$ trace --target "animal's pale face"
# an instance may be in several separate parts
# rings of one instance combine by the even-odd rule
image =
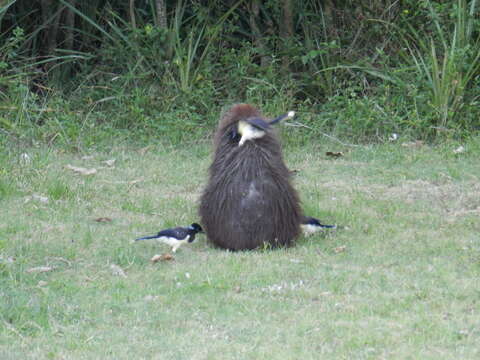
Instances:
[[[239,142],[239,146],[242,146],[247,140],[251,140],[260,138],[264,136],[265,132],[255,127],[244,121],[239,121],[238,126],[238,132],[241,136],[241,138]]]

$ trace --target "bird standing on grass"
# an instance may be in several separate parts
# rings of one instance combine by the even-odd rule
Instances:
[[[186,242],[191,243],[193,242],[197,233],[203,232],[202,228],[198,223],[194,223],[187,227],[179,227],[162,230],[155,235],[151,236],[142,237],[135,240],[136,241],[142,240],[155,239],[159,242],[166,244],[172,247],[172,252],[175,253],[178,248]]]
[[[314,233],[324,229],[336,229],[338,225],[329,225],[321,224],[319,220],[315,218],[306,216],[303,216],[301,224],[302,229],[305,236],[308,236]]]

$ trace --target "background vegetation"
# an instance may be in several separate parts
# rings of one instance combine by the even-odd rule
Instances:
[[[0,6],[0,132],[15,141],[60,143],[75,147],[101,143],[103,138],[143,139],[154,136],[173,143],[209,134],[222,107],[237,101],[253,102],[271,115],[293,108],[299,111],[299,126],[288,132],[288,141],[304,141],[325,132],[341,137],[352,137],[359,141],[383,141],[393,133],[415,138],[430,139],[465,135],[480,128],[479,94],[479,14],[476,0],[437,1],[385,0],[354,1],[348,0],[264,0],[197,1],[177,0],[82,1],[78,0],[6,0]]]

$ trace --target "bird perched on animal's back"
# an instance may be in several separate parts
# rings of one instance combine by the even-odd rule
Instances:
[[[263,137],[273,124],[285,119],[292,118],[296,115],[294,111],[289,111],[288,113],[283,115],[279,116],[271,121],[267,121],[260,117],[250,117],[243,120],[239,121],[238,128],[233,131],[231,136],[236,137],[240,136],[240,139],[238,145],[241,146],[248,140],[252,140],[257,139]]]
[[[166,229],[159,232],[155,235],[138,238],[134,241],[153,239],[166,244],[172,247],[172,251],[175,252],[182,245],[187,242],[190,243],[194,241],[197,233],[203,232],[202,228],[198,223],[194,223],[187,227],[178,227]]]
[[[335,229],[338,227],[335,225],[327,225],[323,224],[317,219],[312,217],[304,216],[302,218],[301,225],[304,235],[307,236],[324,229]]]

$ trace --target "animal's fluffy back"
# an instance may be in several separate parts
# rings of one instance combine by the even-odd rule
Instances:
[[[289,245],[299,233],[301,212],[297,193],[290,183],[290,174],[284,163],[279,142],[274,131],[269,131],[263,138],[246,142],[242,147],[227,135],[238,121],[252,117],[260,117],[261,113],[249,104],[239,104],[234,106],[224,114],[220,120],[215,139],[215,154],[210,170],[210,180],[201,198],[200,213],[207,236],[217,246],[236,250],[256,248],[264,243],[268,243],[274,246],[281,245]]]

